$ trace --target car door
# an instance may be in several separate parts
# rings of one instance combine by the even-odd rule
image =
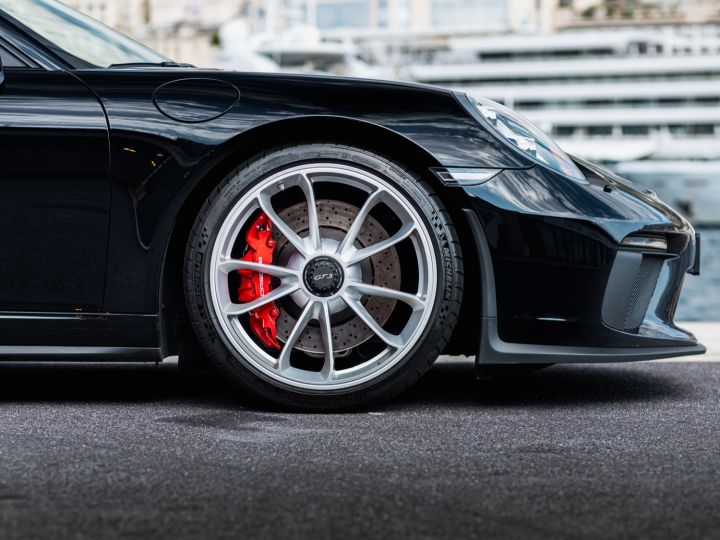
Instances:
[[[107,123],[102,107],[92,92],[71,73],[36,66],[18,50],[0,38],[0,56],[4,81],[0,87],[0,314],[10,312],[96,312],[102,310],[105,276],[109,215],[109,149]]]

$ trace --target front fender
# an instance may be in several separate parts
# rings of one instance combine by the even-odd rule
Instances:
[[[422,161],[445,167],[525,168],[529,165],[520,154],[511,152],[470,115],[451,92],[417,85],[360,80],[269,74],[243,74],[214,71],[156,69],[152,70],[90,70],[77,73],[100,98],[107,114],[111,141],[112,214],[105,311],[129,313],[157,313],[161,263],[178,214],[189,194],[230,156],[248,157],[258,150],[257,140],[274,146],[273,141],[289,142],[283,127],[305,119],[305,126],[314,126],[310,119],[331,119],[338,131],[308,128],[298,134],[306,140],[332,139],[348,133],[363,133],[392,158],[401,147],[412,148],[426,159]],[[203,106],[204,99],[226,101],[223,96],[213,96],[221,86],[208,83],[212,79],[237,88],[239,100],[225,112],[219,105],[205,115],[186,115],[182,108]],[[180,89],[165,97],[162,113],[156,102],[157,89],[181,79]]]

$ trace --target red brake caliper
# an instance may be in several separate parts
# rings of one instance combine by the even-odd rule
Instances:
[[[251,225],[246,235],[247,251],[241,259],[267,265],[272,263],[275,246],[275,241],[271,238],[272,228],[272,223],[265,213],[261,214]],[[276,338],[276,320],[279,315],[279,310],[274,302],[270,302],[250,312],[249,324],[253,332],[267,348],[279,349],[281,348]],[[249,270],[238,270],[241,279],[238,291],[238,301],[243,302],[250,302],[267,294],[273,288],[271,278],[263,273]]]

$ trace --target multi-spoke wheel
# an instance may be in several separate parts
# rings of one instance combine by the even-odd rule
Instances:
[[[197,334],[212,359],[242,384],[261,396],[284,403],[314,408],[352,406],[388,397],[414,382],[442,350],[456,320],[462,285],[461,262],[451,223],[427,183],[369,152],[331,145],[305,145],[269,154],[232,173],[209,201],[198,220],[190,243],[186,278],[188,303]]]

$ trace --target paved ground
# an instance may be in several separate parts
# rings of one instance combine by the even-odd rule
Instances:
[[[695,323],[680,323],[680,326],[688,330],[694,334],[700,342],[704,344],[707,348],[707,353],[701,356],[692,358],[693,361],[720,362],[720,322],[697,322]],[[668,361],[677,361],[671,359]]]
[[[409,395],[375,412],[343,415],[303,415],[251,410],[237,397],[233,389],[214,376],[184,377],[172,367],[0,367],[0,536],[3,540],[53,538],[292,538],[467,537],[496,538],[719,537],[720,528],[720,364],[703,362],[554,367],[525,378],[491,382],[474,381],[472,363],[440,362]]]

